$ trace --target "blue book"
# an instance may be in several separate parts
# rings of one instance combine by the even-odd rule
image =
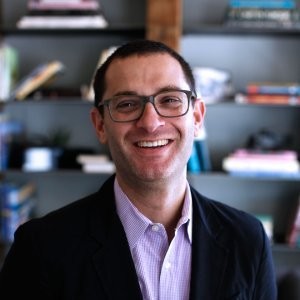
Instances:
[[[20,122],[7,120],[5,115],[1,115],[0,118],[0,170],[6,170],[8,166],[10,143],[13,139],[16,136],[20,135],[23,131],[23,126]]]
[[[200,173],[201,171],[201,164],[199,158],[198,153],[195,142],[193,144],[192,152],[187,164],[187,168],[188,172],[193,173]]]
[[[34,195],[35,187],[32,183],[24,184],[17,184],[9,182],[3,182],[0,187],[0,232],[1,241],[5,243],[11,243],[14,237],[14,233],[19,226],[25,222],[30,218],[34,208]]]
[[[196,141],[195,139],[195,144],[200,163],[202,167],[202,171],[209,172],[207,171],[211,171],[212,167],[211,164],[211,160],[209,151],[206,140],[197,139]]]
[[[230,0],[228,5],[232,8],[248,8],[277,9],[295,9],[296,7],[295,1],[289,0],[269,0],[271,1],[265,0]]]

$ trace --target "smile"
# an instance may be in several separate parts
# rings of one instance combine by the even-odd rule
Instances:
[[[167,145],[169,142],[169,140],[167,139],[161,139],[163,140],[151,141],[141,141],[137,143],[138,147],[149,148],[155,147],[159,147]]]

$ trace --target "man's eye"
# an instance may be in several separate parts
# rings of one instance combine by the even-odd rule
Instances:
[[[119,101],[116,105],[115,108],[118,110],[133,110],[139,107],[139,103],[137,101],[131,100],[121,100],[123,101]]]
[[[180,105],[182,102],[180,98],[174,97],[165,97],[161,99],[160,102],[161,105]]]

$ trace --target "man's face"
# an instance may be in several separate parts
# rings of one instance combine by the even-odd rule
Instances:
[[[92,120],[101,143],[108,144],[112,157],[116,165],[117,175],[128,180],[141,180],[148,181],[161,180],[177,176],[181,177],[186,171],[186,164],[190,154],[194,137],[201,124],[204,112],[203,102],[197,101],[194,108],[191,104],[188,113],[184,116],[173,118],[167,118],[159,116],[151,103],[147,103],[143,114],[140,119],[126,123],[118,123],[111,120],[107,107],[104,108],[104,115],[103,119],[96,109],[91,110]],[[145,56],[133,56],[123,59],[115,60],[109,67],[106,74],[106,89],[103,99],[108,99],[118,94],[133,94],[147,96],[152,95],[166,88],[190,90],[180,65],[174,58],[167,54],[153,54]]]

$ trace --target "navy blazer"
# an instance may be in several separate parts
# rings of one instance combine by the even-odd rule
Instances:
[[[77,201],[42,218],[32,220],[23,225],[17,230],[14,242],[7,256],[0,275],[0,299],[37,299],[41,300],[78,299],[96,300],[103,299],[120,299],[137,300],[142,298],[137,276],[124,230],[116,212],[113,187],[114,175],[96,193]],[[205,198],[192,188],[193,218],[192,267],[190,299],[209,300],[227,299],[276,300],[276,285],[269,243],[262,226],[254,217],[215,201]]]

